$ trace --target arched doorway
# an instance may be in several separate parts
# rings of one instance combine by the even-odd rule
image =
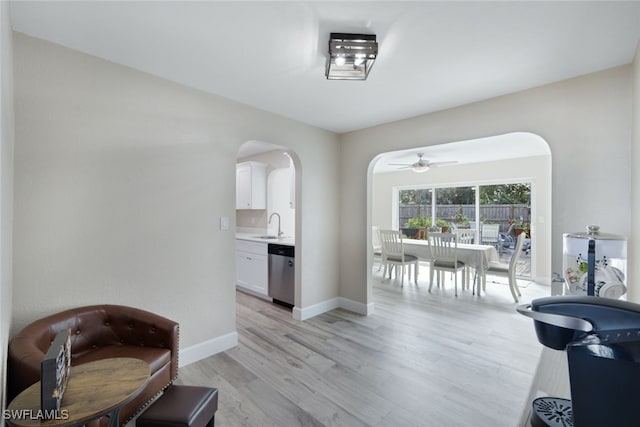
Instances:
[[[371,241],[371,226],[399,229],[398,206],[394,204],[393,189],[416,185],[428,187],[487,185],[503,182],[531,182],[531,267],[532,279],[540,283],[549,284],[551,276],[551,153],[548,145],[544,139],[531,133],[519,132],[478,139],[383,153],[375,157],[370,163],[368,178],[368,237],[367,241],[368,267],[373,265],[373,253]],[[423,173],[416,173],[411,166],[419,160],[418,153],[425,159],[434,162],[447,162],[446,166],[433,168]],[[372,269],[368,268],[367,278],[368,296],[370,296]]]
[[[295,247],[299,234],[299,210],[296,205],[296,197],[299,187],[296,171],[299,167],[299,160],[295,152],[283,146],[266,142],[253,140],[242,143],[239,148],[236,160],[236,230],[237,242],[241,240],[257,243],[255,257],[248,255],[256,263],[249,265],[241,264],[238,260],[248,258],[236,251],[237,289],[261,298],[272,301],[268,288],[269,261],[267,252],[261,253],[271,244]],[[300,262],[297,256],[295,262],[295,290],[290,306],[300,306]],[[252,200],[243,204],[238,202],[246,190],[246,185],[258,187],[258,200]],[[247,184],[239,168],[250,167],[257,179]],[[247,281],[258,282],[255,286]]]

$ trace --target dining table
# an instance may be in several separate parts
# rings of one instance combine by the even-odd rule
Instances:
[[[496,248],[490,245],[459,243],[457,246],[457,259],[465,264],[465,266],[474,268],[478,279],[478,285],[475,287],[479,296],[480,290],[485,288],[486,280],[486,271],[490,262],[499,262],[499,256]],[[430,253],[428,241],[417,239],[402,239],[405,254],[413,255],[424,261],[429,261],[433,258]],[[469,268],[466,269],[466,283],[469,283],[470,273]]]

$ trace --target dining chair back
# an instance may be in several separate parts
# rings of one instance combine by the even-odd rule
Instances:
[[[485,274],[507,277],[509,282],[509,287],[514,300],[516,303],[519,301],[518,296],[522,296],[517,283],[516,277],[517,261],[522,249],[525,237],[525,233],[520,233],[517,237],[514,251],[510,260],[509,263],[503,263],[494,261],[490,261]]]
[[[412,265],[414,269],[414,281],[417,286],[418,269],[418,258],[410,254],[405,254],[404,249],[402,233],[398,230],[379,230],[382,249],[382,261],[384,268],[383,277],[385,277],[388,269],[389,273],[389,280],[391,277],[391,267],[396,267],[396,278],[398,274],[397,270],[399,266],[401,270],[401,286],[403,286],[404,280],[405,267],[407,267],[409,276],[411,272]]]
[[[430,280],[429,291],[431,291],[434,273],[438,272],[437,282],[439,287],[441,278],[443,272],[450,272],[454,273],[454,289],[456,297],[457,295],[457,273],[465,268],[465,264],[457,259],[457,239],[455,234],[451,233],[429,233],[427,237],[429,254],[431,261]],[[465,277],[463,273],[462,285],[464,289]]]
[[[382,268],[382,244],[380,238],[380,230],[378,226],[372,226],[372,245],[374,261],[375,259],[379,259],[379,266],[378,271]]]

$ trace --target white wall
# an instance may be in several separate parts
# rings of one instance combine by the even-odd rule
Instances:
[[[9,15],[9,3],[1,0],[0,5],[0,409],[4,409],[6,403],[4,394],[6,379],[6,350],[10,332],[12,313],[12,232],[13,204],[13,166],[14,132],[13,79],[13,38],[11,30]]]
[[[371,160],[381,153],[401,149],[421,147],[515,132],[530,132],[540,136],[550,145],[552,156],[552,271],[562,271],[562,232],[582,230],[589,224],[599,224],[603,231],[627,235],[630,231],[631,133],[631,103],[632,69],[629,65],[451,109],[341,135],[341,258],[350,262],[341,264],[341,296],[362,302],[370,300],[368,276],[366,236],[369,224],[367,198],[371,184],[368,180]]]
[[[16,105],[14,322],[13,331],[35,318],[73,306],[98,303],[113,303],[137,306],[177,320],[181,325],[181,349],[206,346],[218,350],[232,342],[235,334],[235,271],[234,267],[235,165],[239,146],[245,141],[259,140],[293,148],[296,154],[299,196],[296,268],[302,288],[296,290],[296,306],[304,307],[338,296],[338,140],[334,134],[202,92],[37,39],[14,32]],[[230,231],[219,231],[218,218],[224,215],[232,219]]]
[[[635,219],[640,218],[640,44],[639,42],[635,55],[632,67],[633,71],[633,90],[632,111],[633,133],[632,153],[631,160],[633,166],[632,170],[631,193],[631,218]],[[630,260],[637,260],[640,255],[640,244],[634,244],[640,241],[640,227],[634,223],[631,231],[628,256]],[[629,264],[629,271],[630,277],[640,280],[640,263],[631,261]],[[640,303],[640,286],[630,288],[628,298],[633,301]]]
[[[372,176],[371,217],[371,224],[384,228],[396,228],[392,220],[393,209],[392,198],[394,187],[421,185],[425,186],[491,184],[517,180],[532,182],[536,199],[535,212],[532,211],[532,246],[534,250],[532,254],[532,274],[538,281],[549,283],[551,276],[551,258],[549,249],[551,242],[551,156],[537,156],[482,163],[463,164],[431,169],[425,173],[415,173],[410,170],[385,173],[377,173]]]
[[[379,153],[526,130],[542,136],[551,146],[553,167],[552,258],[554,272],[561,267],[561,233],[581,229],[586,224],[599,223],[605,231],[629,235],[630,229],[632,80],[638,81],[638,66],[627,66],[465,106],[359,131],[337,137],[332,134],[20,34],[14,34],[16,111],[16,130],[13,331],[35,318],[70,306],[107,302],[135,305],[172,317],[182,324],[182,348],[208,342],[235,332],[233,250],[233,231],[226,233],[216,230],[219,215],[235,216],[235,156],[241,142],[258,139],[295,149],[299,207],[296,211],[297,269],[297,307],[308,307],[339,296],[363,303],[370,303],[366,253],[368,171],[372,159]],[[2,164],[11,167],[5,155],[6,141],[11,139],[10,109],[5,109],[6,92],[13,87],[3,79]],[[7,52],[5,14],[3,18],[3,70],[12,57]],[[12,295],[3,268],[2,296]],[[2,193],[2,213],[11,206],[9,194]],[[2,299],[2,328],[11,309]],[[634,138],[638,143],[637,107]],[[5,189],[7,169],[2,170]],[[3,252],[4,263],[12,254]]]

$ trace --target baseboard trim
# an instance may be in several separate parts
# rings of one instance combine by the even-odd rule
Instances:
[[[179,367],[185,366],[221,352],[228,350],[238,345],[238,336],[237,332],[233,332],[194,345],[181,350],[179,353]]]
[[[352,300],[347,298],[339,297],[340,301],[340,307],[346,310],[351,311],[355,313],[367,316],[374,312],[374,304],[373,302],[366,304]]]
[[[365,304],[343,297],[336,297],[301,309],[297,306],[293,308],[293,315],[294,319],[303,321],[318,315],[328,312],[337,308],[342,308],[349,311],[366,316],[372,314],[374,309],[374,303]]]

